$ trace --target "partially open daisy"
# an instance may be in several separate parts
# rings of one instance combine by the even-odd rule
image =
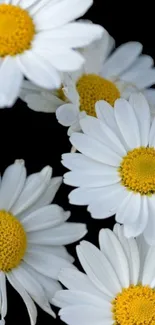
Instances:
[[[61,177],[56,177],[51,179],[52,169],[48,166],[39,172],[26,177],[26,169],[22,160],[17,160],[14,164],[8,167],[5,171],[1,181],[0,190],[0,313],[2,320],[0,324],[4,324],[4,318],[7,312],[6,278],[10,283],[21,296],[25,303],[29,314],[32,325],[36,324],[37,310],[33,300],[46,312],[54,317],[55,315],[50,306],[53,296],[58,289],[62,288],[58,282],[58,273],[62,267],[72,267],[73,260],[63,245],[71,243],[78,240],[87,233],[85,224],[75,224],[66,222],[70,215],[70,211],[66,212],[59,206],[55,204],[48,205],[53,199],[61,183]]]
[[[70,138],[72,144],[80,153],[62,155],[62,161],[63,165],[72,170],[64,175],[64,181],[65,183],[79,188],[72,191],[69,196],[70,203],[78,205],[88,205],[88,210],[91,214],[93,218],[106,218],[116,214],[116,218],[117,222],[124,224],[124,228],[125,236],[129,237],[136,236],[143,232],[146,240],[151,244],[155,244],[155,139],[155,119],[151,127],[150,118],[150,112],[148,104],[145,98],[142,94],[132,94],[129,100],[119,99],[115,102],[114,109],[107,102],[103,101],[98,102],[96,106],[96,110],[98,118],[87,116],[80,121],[80,123],[83,133],[73,133]]]
[[[59,71],[70,71],[77,70],[84,62],[83,56],[72,49],[83,46],[102,35],[103,28],[97,25],[74,22],[74,20],[85,13],[92,4],[93,0],[28,0],[2,0],[0,3],[0,108],[13,105],[19,93],[20,87],[24,76],[39,86],[49,89],[61,87],[61,79]]]
[[[155,248],[147,245],[141,235],[138,239],[126,239],[123,234],[122,227],[117,224],[114,228],[114,232],[108,229],[102,229],[99,234],[99,240],[100,250],[89,242],[83,241],[77,248],[77,254],[80,262],[86,274],[75,269],[64,269],[60,272],[59,279],[68,290],[58,291],[53,300],[56,305],[61,308],[59,314],[62,320],[69,325],[137,325],[155,325],[155,284],[154,263],[152,263],[155,257]]]
[[[115,100],[121,97],[127,99],[131,93],[139,91],[143,92],[150,102],[152,111],[155,113],[155,90],[147,88],[155,83],[155,70],[153,67],[153,60],[150,56],[141,54],[142,50],[142,44],[135,42],[129,42],[124,44],[119,47],[109,56],[110,53],[114,46],[114,39],[105,31],[102,40],[95,42],[81,52],[84,56],[86,61],[82,68],[76,73],[69,73],[64,80],[64,92],[67,103],[59,107],[56,112],[57,120],[63,125],[69,127],[68,131],[69,135],[74,131],[81,130],[79,121],[85,113],[91,116],[96,116],[95,107],[95,103],[100,100],[104,100],[114,107]]]

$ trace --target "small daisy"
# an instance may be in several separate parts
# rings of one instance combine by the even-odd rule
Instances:
[[[87,45],[93,40],[102,36],[103,30],[102,26],[79,22],[74,22],[75,19],[84,14],[94,1],[90,0],[13,0],[2,0],[0,3],[0,108],[12,106],[17,98],[19,94],[20,89],[24,76],[39,86],[49,89],[61,87],[61,79],[59,71],[71,71],[76,70],[84,63],[84,57],[72,49]]]
[[[151,108],[155,115],[155,89],[147,89],[155,83],[155,69],[152,67],[154,62],[150,56],[141,54],[142,50],[142,44],[135,42],[129,42],[124,44],[119,47],[109,56],[110,53],[113,48],[115,43],[112,37],[106,32],[104,32],[103,39],[95,42],[81,52],[81,53],[85,58],[86,64],[76,73],[71,73],[64,78],[64,92],[67,103],[64,104],[57,109],[56,114],[59,123],[69,128],[68,133],[70,136],[73,131],[79,131],[80,129],[79,119],[83,118],[84,114],[96,116],[95,107],[95,103],[100,100],[104,100],[114,107],[115,100],[121,97],[127,99],[132,92],[142,91],[149,100]]]
[[[73,133],[70,138],[72,144],[80,153],[71,153],[62,155],[62,164],[72,171],[64,174],[64,182],[72,186],[79,188],[72,191],[69,196],[70,203],[78,205],[88,205],[88,210],[93,218],[100,219],[109,217],[116,214],[116,221],[124,225],[125,237],[134,237],[144,232],[144,236],[147,242],[151,244],[155,244],[155,143],[155,118],[151,126],[150,110],[147,102],[145,98],[142,94],[131,94],[129,101],[122,99],[116,100],[114,108],[104,101],[101,101],[96,104],[96,110],[98,118],[87,116],[80,121],[80,123],[83,133]]]
[[[114,232],[108,229],[102,229],[99,234],[99,240],[100,250],[89,242],[83,241],[77,247],[77,255],[85,273],[81,272],[76,269],[71,269],[65,268],[60,272],[59,279],[68,290],[62,290],[57,292],[53,300],[56,305],[61,308],[59,313],[61,320],[69,325],[154,325],[155,323],[155,274],[154,270],[155,248],[147,245],[141,235],[139,239],[126,239],[123,234],[122,227],[117,224],[114,228]]]
[[[7,309],[6,278],[10,283],[21,296],[28,310],[32,325],[36,324],[37,310],[33,300],[46,312],[55,317],[54,312],[50,309],[50,304],[56,291],[62,289],[58,281],[58,273],[62,267],[72,267],[73,260],[63,245],[71,243],[78,240],[87,233],[85,224],[77,224],[66,222],[70,215],[70,212],[66,212],[58,205],[49,205],[53,199],[61,183],[61,177],[56,177],[51,179],[52,169],[47,166],[40,172],[26,177],[26,169],[22,160],[17,160],[14,164],[8,167],[5,171],[1,181],[0,190],[0,286],[0,314],[2,319],[0,324],[5,324],[4,318],[6,317]]]

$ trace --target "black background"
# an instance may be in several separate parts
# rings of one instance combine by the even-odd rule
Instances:
[[[4,169],[16,159],[25,159],[28,174],[33,173],[38,171],[46,165],[52,165],[54,176],[62,176],[66,170],[61,164],[61,153],[70,152],[70,146],[67,134],[67,129],[58,124],[54,114],[35,113],[26,107],[19,99],[15,106],[10,109],[0,110],[0,170],[2,174]],[[143,45],[143,53],[151,55],[155,60],[155,31],[154,12],[149,1],[144,2],[144,7],[141,1],[139,6],[136,1],[132,3],[131,1],[116,1],[94,0],[94,5],[84,17],[90,19],[94,22],[100,24],[106,28],[116,41],[116,46],[128,41],[140,41]],[[68,202],[68,194],[71,190],[70,186],[62,185],[54,201],[67,210],[71,210],[72,214],[70,220],[74,222],[82,222],[87,223],[88,229],[88,235],[84,238],[98,245],[98,232],[100,228],[105,227],[112,228],[114,223],[114,218],[103,220],[93,220],[87,212],[85,207],[71,206]],[[8,313],[6,319],[6,325],[26,325],[30,324],[27,311],[22,300],[16,292],[10,285],[7,286],[8,296]],[[38,325],[47,324],[45,325],[53,324],[57,325],[62,323],[59,319],[55,320],[50,316],[38,309]],[[75,245],[70,245],[69,250],[75,257]]]

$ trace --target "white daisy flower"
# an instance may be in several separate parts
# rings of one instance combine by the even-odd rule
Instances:
[[[11,0],[1,0],[0,3],[0,108],[12,106],[17,98],[19,94],[20,89],[24,76],[39,86],[49,89],[61,87],[61,79],[59,71],[71,71],[76,70],[84,63],[84,57],[72,49],[87,45],[93,40],[102,36],[103,30],[101,26],[73,21],[83,15],[92,4],[93,0]]]
[[[115,44],[114,39],[106,32],[105,32],[102,40],[95,42],[80,52],[84,55],[86,62],[80,70],[76,73],[70,73],[64,80],[64,91],[67,102],[57,109],[56,114],[59,123],[69,128],[68,133],[70,136],[73,131],[77,131],[81,130],[79,121],[83,116],[87,114],[92,116],[96,116],[95,107],[95,103],[100,100],[104,100],[114,107],[115,100],[121,97],[127,99],[132,92],[142,91],[149,100],[154,114],[155,114],[155,89],[149,89],[155,82],[155,69],[152,67],[154,62],[150,56],[141,54],[143,45],[138,42],[129,42],[124,44],[119,47],[110,55],[109,55]]]
[[[72,144],[80,153],[69,153],[62,156],[62,164],[72,171],[64,174],[64,182],[72,186],[79,188],[72,191],[69,196],[70,203],[78,205],[88,205],[88,210],[93,218],[100,219],[109,217],[116,214],[116,221],[124,225],[125,237],[134,237],[144,232],[144,236],[147,242],[151,244],[155,244],[155,143],[155,118],[151,126],[150,110],[147,102],[145,98],[142,94],[132,94],[129,100],[119,99],[115,102],[114,109],[106,101],[101,101],[96,104],[96,110],[98,118],[87,116],[80,121],[80,123],[83,133],[73,133],[70,138]]]
[[[0,286],[0,314],[2,319],[0,324],[4,324],[7,311],[6,278],[10,283],[21,296],[24,301],[28,311],[32,325],[36,324],[37,310],[34,303],[35,302],[46,312],[54,317],[55,315],[51,309],[49,303],[52,303],[52,298],[57,290],[62,289],[58,281],[58,273],[62,267],[72,267],[73,260],[63,245],[71,243],[83,237],[87,233],[85,224],[78,224],[66,222],[70,215],[70,211],[66,212],[59,206],[55,204],[48,205],[53,199],[61,183],[61,177],[56,177],[51,179],[52,169],[48,166],[39,172],[26,177],[26,169],[22,160],[17,160],[14,164],[8,167],[5,171],[1,181],[0,190]]]
[[[75,269],[64,269],[60,271],[59,279],[68,290],[62,290],[56,293],[53,301],[61,309],[59,313],[61,320],[69,325],[119,325],[155,325],[155,279],[154,268],[155,248],[147,246],[142,236],[137,239],[126,239],[123,234],[122,227],[117,224],[114,228],[114,232],[108,229],[102,229],[99,234],[99,240],[100,250],[89,242],[83,241],[77,248],[77,254],[80,262],[86,274]]]

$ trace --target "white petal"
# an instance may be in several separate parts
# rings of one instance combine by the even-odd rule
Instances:
[[[3,209],[10,210],[12,206],[18,198],[23,188],[25,182],[26,176],[26,170],[23,161],[16,161],[16,162],[8,167],[7,168],[4,173],[2,179],[0,189],[0,209]]]
[[[63,165],[64,166],[69,169],[76,172],[83,172],[90,175],[90,174],[95,175],[101,175],[105,176],[107,174],[111,174],[115,173],[115,167],[109,166],[93,160],[81,154],[77,153],[69,153],[67,154],[63,154],[62,157],[62,161],[61,161]]]
[[[88,157],[108,165],[114,166],[118,167],[120,163],[121,159],[121,157],[116,153],[112,151],[109,147],[102,144],[98,141],[84,134],[77,133],[73,133],[70,138],[70,141],[75,148],[82,153]]]
[[[48,4],[52,1],[48,0],[42,0],[36,3],[30,8],[29,9],[30,12],[32,16],[38,11],[43,9],[47,4],[48,7]],[[52,0],[53,3],[58,1],[60,0]],[[12,0],[15,1],[19,1],[17,0]]]
[[[74,261],[74,258],[69,254],[65,246],[54,246],[48,245],[44,246],[36,244],[32,244],[28,243],[28,251],[32,249],[38,251],[44,252],[44,250],[46,254],[51,254],[55,256],[60,257],[70,262],[71,263],[75,262]]]
[[[81,0],[75,0],[74,2],[71,0],[63,0],[52,3],[50,3],[50,8],[48,5],[48,11],[46,7],[46,6],[35,15],[35,22],[38,26],[39,29],[48,29],[48,27],[53,28],[60,26],[62,26],[69,22],[74,20],[74,19],[78,18],[84,14],[89,8],[92,5],[93,1],[91,0],[85,0],[84,2]]]
[[[93,138],[108,146],[109,147],[115,152],[122,156],[126,154],[126,152],[122,144],[116,134],[116,133],[113,132],[110,127],[109,127],[104,123],[98,119],[94,117],[90,116],[87,116],[87,117],[80,120],[80,124],[83,132],[84,133]]]
[[[118,76],[125,70],[130,67],[142,50],[142,46],[140,43],[136,42],[129,42],[124,44],[123,44],[115,50],[113,54],[108,58],[103,67],[102,71],[102,75],[106,76],[104,77]]]
[[[142,277],[143,273],[144,265],[147,254],[150,247],[146,242],[144,238],[144,235],[143,234],[139,236],[136,239],[136,240],[139,252],[140,260],[140,270],[139,281],[141,282]]]
[[[14,276],[11,271],[7,273],[7,278],[10,283],[14,288],[21,296],[26,306],[30,317],[31,325],[35,325],[36,324],[37,314],[37,310],[33,301],[24,288],[20,283]]]
[[[58,102],[55,100],[51,101],[46,98],[41,94],[29,94],[23,97],[25,98],[23,99],[27,104],[29,108],[33,110],[38,112],[51,113],[55,113],[56,109],[60,104],[59,100],[58,98]]]
[[[59,256],[67,260],[72,263],[74,262],[74,258],[69,254],[65,246],[49,246],[49,248],[54,255]]]
[[[20,284],[32,298],[40,307],[41,308],[52,316],[55,317],[55,314],[50,307],[48,300],[46,296],[43,288],[38,281],[36,281],[35,277],[33,277],[29,271],[29,268],[28,268],[26,263],[22,262],[18,267],[12,270],[12,274],[13,276]]]
[[[134,84],[136,85],[138,89],[143,89],[149,87],[151,87],[155,82],[155,68],[150,69],[152,68],[146,70],[139,73],[139,74],[134,80]]]
[[[5,325],[5,320],[3,319],[4,320],[0,320],[0,325]]]
[[[155,118],[154,118],[151,126],[149,138],[149,146],[151,147],[155,147]]]
[[[75,223],[77,224],[73,223],[66,222],[59,226],[40,231],[28,233],[28,239],[29,243],[45,245],[66,245],[74,242],[85,236],[87,232],[86,226],[85,224]]]
[[[154,262],[155,256],[155,249],[153,245],[152,247],[150,247],[147,254],[145,259],[143,272],[142,277],[142,284],[145,285],[149,285],[149,286],[154,288],[155,284],[155,266]]]
[[[45,38],[48,38],[51,43],[55,47],[61,44],[61,46],[65,46],[67,48],[72,48],[85,46],[89,44],[94,39],[96,39],[97,35],[101,33],[101,27],[100,27],[96,25],[94,29],[94,24],[87,24],[81,21],[79,22],[73,22],[63,26],[60,28],[56,28],[53,33],[49,32],[45,33]]]
[[[148,201],[146,197],[147,196],[142,196],[141,199],[141,207],[140,211],[139,216],[136,221],[132,224],[125,224],[124,227],[124,232],[125,236],[129,238],[134,237],[136,237],[143,233],[145,229],[148,222],[149,213],[148,206]]]
[[[0,66],[0,108],[9,107],[13,106],[18,97],[23,79],[23,77],[22,73],[19,68],[16,61],[14,57],[7,56],[3,61],[1,65]]]
[[[49,51],[47,50],[41,49],[36,52],[37,53],[42,56],[49,60],[49,61],[54,68],[60,71],[65,72],[73,71],[79,69],[84,63],[84,58],[77,52],[71,49],[64,50],[66,51],[62,53],[59,50],[59,53],[54,54],[53,52],[53,55],[49,49]]]
[[[101,251],[102,251],[113,267],[121,284],[122,288],[126,288],[130,285],[129,279],[130,281],[129,274],[129,268],[127,259],[123,250],[122,246],[116,236],[111,230],[107,229],[101,229],[99,233],[99,242]]]
[[[155,104],[155,89],[151,88],[149,89],[147,89],[143,91],[143,93],[147,100],[149,104],[151,110],[154,112]]]
[[[24,8],[22,9],[27,9],[31,6],[35,4],[37,1],[38,0],[20,0],[20,7]]]
[[[45,190],[31,206],[24,211],[21,214],[20,212],[20,217],[23,218],[26,216],[27,216],[34,211],[35,211],[40,208],[47,205],[52,202],[62,182],[62,177],[55,177],[51,179],[50,180],[46,189]]]
[[[6,278],[5,274],[1,271],[0,272],[0,291],[1,301],[0,312],[2,319],[5,318],[5,317],[7,313],[7,299],[6,284]]]
[[[116,120],[116,121],[124,139],[130,149],[132,149],[141,146],[140,139],[140,134],[138,124],[135,113],[133,109],[129,103],[126,100],[122,99],[117,99],[114,106],[114,112]],[[131,127],[132,125],[132,129],[131,131]]]
[[[110,318],[106,318],[105,314],[104,309],[95,307],[82,305],[77,305],[79,306],[72,306],[66,307],[60,310],[59,313],[61,320],[69,325],[100,325],[104,323],[104,325],[111,325],[113,324],[112,315]]]
[[[110,302],[104,300],[92,294],[81,291],[67,290],[62,290],[57,292],[53,300],[53,303],[57,306],[63,308],[68,306],[69,305],[82,305],[89,306],[87,305],[94,307],[94,306],[99,308],[104,309],[104,315],[108,317],[112,316],[111,315],[111,306]]]
[[[130,239],[125,238],[123,230],[123,226],[118,225],[120,224],[115,224],[114,228],[114,232],[117,236],[124,250],[126,257],[128,261],[129,270],[130,284],[134,284],[135,286],[138,282],[140,269],[140,259],[138,247],[135,239],[134,238],[130,238]]]
[[[150,109],[148,104],[145,98],[141,93],[136,93],[138,94],[132,94],[129,99],[129,102],[134,110],[137,120],[139,128],[141,141],[141,146],[147,146],[148,144],[150,128],[151,119],[150,114]]]
[[[11,210],[15,215],[19,214],[24,211],[37,201],[37,200],[45,190],[48,187],[52,172],[52,171],[51,167],[47,166],[48,167],[43,168],[41,172],[30,175],[27,179],[23,190],[21,194],[18,199],[14,205]]]
[[[69,185],[73,186],[92,187],[101,187],[114,184],[119,182],[121,178],[119,176],[115,167],[107,166],[105,166],[105,170],[103,174],[97,175],[91,173],[89,174],[86,170],[86,174],[84,171],[78,172],[77,171],[73,172],[69,172],[64,175],[64,183]],[[107,171],[108,174],[106,174],[106,169]]]
[[[121,80],[134,83],[134,79],[143,71],[145,71],[153,66],[154,62],[152,58],[153,57],[151,57],[147,55],[142,55],[138,57],[133,64],[128,70],[121,75]]]
[[[114,110],[112,106],[107,102],[103,100],[99,100],[101,101],[97,101],[95,106],[97,117],[104,122],[109,126],[111,126],[111,128],[115,130],[116,126],[116,124],[114,116]]]
[[[66,84],[66,76],[64,82],[64,86],[63,90],[65,95],[68,100],[76,106],[77,113],[78,111],[79,113],[79,108],[78,108],[80,104],[80,100],[78,92],[76,88],[76,85],[75,84],[67,85]]]
[[[140,215],[142,201],[141,200],[141,196],[139,193],[129,192],[128,192],[129,194],[128,195],[122,202],[118,208],[116,216],[116,221],[120,223],[130,225],[135,223],[139,217]]]
[[[122,202],[127,196],[128,192],[126,190],[121,184],[117,183],[110,186],[105,186],[99,194],[98,192],[96,196],[94,193],[94,200],[92,197],[92,201],[89,204],[88,210],[91,214],[92,217],[96,219],[103,219],[109,217],[113,215],[117,212],[118,208]]]
[[[61,86],[61,81],[59,73],[58,73],[44,57],[37,54],[33,51],[26,51],[22,56],[18,56],[17,59],[18,64],[21,70],[26,77],[39,86],[47,89],[58,88]]]
[[[95,286],[105,293],[111,297],[115,296],[117,293],[121,291],[121,286],[114,270],[110,263],[101,251],[98,249],[92,244],[88,242],[82,241],[78,247],[77,245],[77,254],[81,264],[83,268],[92,282],[93,282]]]
[[[84,70],[86,74],[94,73],[99,75],[101,70],[102,65],[105,60],[110,52],[113,46],[114,41],[107,31],[105,30],[104,29],[103,37],[100,39],[93,42],[88,46],[81,49],[80,50],[85,59],[85,61]]]
[[[62,267],[72,267],[72,264],[68,261],[67,260],[60,257],[54,255],[48,251],[47,253],[46,248],[43,247],[43,249],[35,247],[32,246],[30,250],[30,247],[27,251],[27,252],[24,257],[24,261],[29,265],[35,269],[35,270],[43,275],[57,280],[58,279],[58,275]]]
[[[33,277],[41,284],[45,291],[47,296],[50,303],[52,303],[52,300],[56,292],[62,289],[62,288],[59,282],[43,275],[39,273],[34,269],[27,264],[26,264],[29,272],[32,276]]]
[[[101,100],[97,102],[95,106],[97,117],[101,120],[115,133],[122,143],[123,144],[126,149],[127,145],[124,143],[122,135],[120,131],[116,122],[116,120],[114,114],[114,108],[108,103],[105,101]]]
[[[70,192],[69,197],[69,201],[71,204],[82,205],[88,205],[93,202],[92,201],[96,200],[96,198],[100,197],[102,201],[102,197],[107,193],[107,191],[111,189],[112,190],[115,185],[116,184],[108,186],[108,190],[106,186],[106,189],[102,188],[91,188],[81,187],[74,190]]]
[[[79,121],[77,120],[76,122],[71,125],[68,129],[67,133],[69,137],[70,137],[72,133],[79,132],[81,131],[81,127]]]
[[[52,205],[46,206],[41,208],[36,211],[33,212],[24,218],[21,219],[21,221],[23,225],[26,232],[41,231],[45,229],[50,229],[48,228],[54,227],[66,221],[66,220],[70,214],[70,213],[64,211],[60,206],[54,204]]]
[[[109,297],[106,295],[98,288],[93,284],[87,275],[77,270],[78,269],[64,268],[66,269],[62,269],[59,274],[59,280],[63,285],[69,289],[79,291],[86,292],[97,297],[99,297],[103,300],[110,301],[110,297]]]
[[[148,202],[149,216],[147,225],[144,232],[144,237],[146,241],[149,245],[155,245],[155,217],[154,219],[155,211],[155,196],[153,195],[150,197],[148,197]]]
[[[76,106],[72,104],[65,104],[63,105],[58,108],[57,108],[56,112],[56,116],[58,120],[58,122],[64,126],[71,126],[78,118],[78,112]]]

